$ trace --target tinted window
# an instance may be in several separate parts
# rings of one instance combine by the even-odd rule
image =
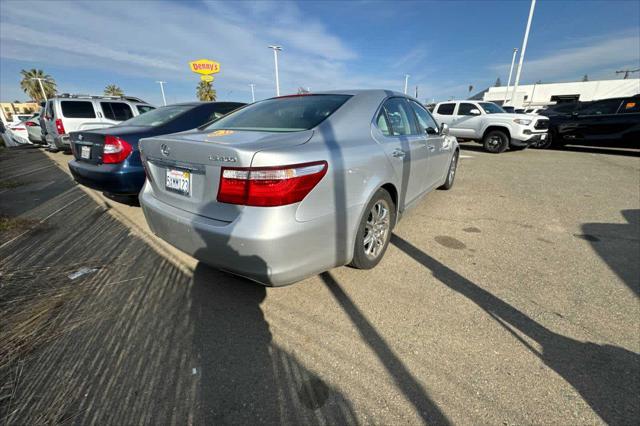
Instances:
[[[257,102],[231,113],[209,125],[204,129],[209,130],[226,129],[224,130],[244,130],[282,132],[298,131],[311,129],[319,124],[328,117],[351,97],[348,95],[304,95],[275,98]]]
[[[84,101],[61,101],[62,116],[69,118],[94,118],[96,117],[94,109],[92,102]]]
[[[459,106],[457,115],[472,115],[471,110],[475,109],[479,109],[473,104],[467,103],[460,103]]]
[[[49,101],[46,105],[46,112],[45,114],[48,119],[52,117],[52,101]]]
[[[165,124],[179,115],[193,108],[191,105],[173,105],[171,106],[161,107],[132,118],[120,124],[122,126],[149,126],[156,127]]]
[[[422,107],[421,105],[414,101],[410,101],[411,104],[416,114],[419,124],[424,131],[428,128],[431,128],[438,131],[438,127],[435,121],[427,110]]]
[[[211,121],[216,120],[233,111],[239,108],[245,104],[217,104],[210,110],[212,110],[207,120],[207,122]]]
[[[624,102],[621,107],[619,111],[619,113],[639,113],[640,111],[640,98],[636,98],[638,99],[629,99]]]
[[[401,98],[393,98],[386,101],[383,107],[389,122],[391,134],[394,136],[417,134],[417,130],[413,118],[413,114],[407,102]]]
[[[136,109],[137,109],[139,114],[142,114],[155,109],[155,107],[148,105],[136,105]]]
[[[117,121],[122,121],[127,120],[133,117],[132,111],[129,105],[125,103],[119,102],[100,102],[103,112],[105,118]]]
[[[488,114],[503,113],[505,112],[502,108],[495,104],[490,102],[482,102],[484,103],[479,103],[479,104],[485,112],[486,113]]]
[[[437,110],[437,113],[443,115],[452,115],[455,107],[455,103],[446,103],[440,105]]]
[[[594,115],[611,114],[615,114],[619,107],[621,103],[621,99],[609,99],[601,101],[594,102],[583,108],[578,112],[582,115]]]
[[[385,115],[383,111],[381,111],[378,115],[377,122],[377,126],[380,130],[385,136],[389,136],[391,135],[387,121]]]

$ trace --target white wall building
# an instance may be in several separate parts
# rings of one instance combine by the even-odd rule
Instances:
[[[513,103],[515,107],[539,106],[553,104],[558,102],[578,100],[583,101],[590,101],[609,98],[629,96],[640,94],[640,79],[633,79],[602,80],[596,81],[576,82],[523,85],[519,86]],[[505,92],[508,88],[507,106],[510,102],[513,86],[505,87],[491,87],[484,95],[483,100],[502,104],[505,99]]]

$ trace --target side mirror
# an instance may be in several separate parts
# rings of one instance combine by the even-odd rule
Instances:
[[[481,113],[479,109],[475,108],[473,109],[471,109],[470,112],[471,115],[480,115]]]
[[[449,126],[446,124],[442,124],[441,127],[440,131],[440,135],[445,136],[449,135]]]
[[[436,135],[438,134],[438,130],[432,127],[427,127],[426,129],[426,133],[430,135]]]

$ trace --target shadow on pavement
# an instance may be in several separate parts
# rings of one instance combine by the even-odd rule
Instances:
[[[582,225],[583,233],[582,237],[590,242],[594,250],[619,277],[637,297],[640,297],[640,209],[630,209],[620,212],[628,223],[624,224],[610,223],[588,223]]]
[[[609,424],[634,424],[640,415],[640,355],[620,347],[578,341],[555,333],[532,319],[522,312],[477,285],[441,263],[401,237],[392,235],[392,244],[429,270],[435,278],[452,290],[464,296],[484,310],[534,354],[572,386],[599,416],[604,421]],[[517,330],[537,342],[543,349],[539,352],[520,337],[513,329]]]
[[[579,152],[584,153],[605,154],[612,155],[625,156],[640,157],[640,149],[626,148],[609,148],[605,147],[585,146],[566,146],[560,146],[552,147],[553,150],[562,151]]]

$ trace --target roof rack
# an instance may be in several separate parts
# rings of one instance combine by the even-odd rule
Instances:
[[[108,99],[121,100],[125,100],[133,102],[137,102],[146,103],[145,101],[137,97],[129,96],[115,96],[99,95],[77,94],[63,93],[55,96],[59,98],[88,99]]]

